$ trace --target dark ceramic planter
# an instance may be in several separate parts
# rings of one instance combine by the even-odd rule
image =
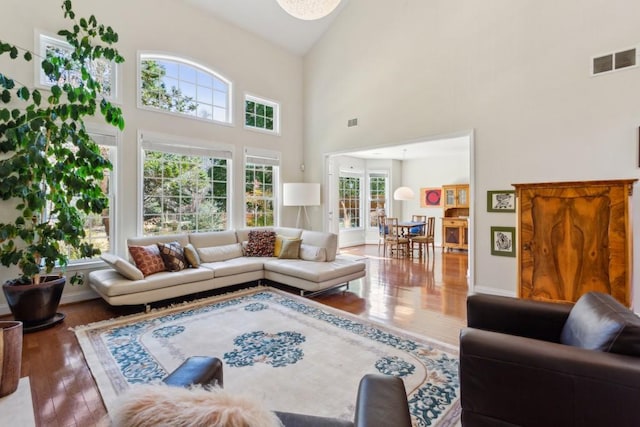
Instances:
[[[8,395],[16,391],[20,377],[22,352],[23,332],[23,326],[22,322],[16,321],[0,321],[0,356],[2,359],[0,361],[0,398]]]
[[[5,297],[15,320],[23,322],[25,332],[30,332],[52,326],[64,319],[64,315],[57,313],[57,311],[66,281],[66,277],[51,276],[47,276],[44,281],[39,284],[25,285],[15,285],[3,284],[3,289]]]

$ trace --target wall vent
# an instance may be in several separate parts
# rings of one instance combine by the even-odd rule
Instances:
[[[638,55],[636,47],[608,54],[595,57],[592,58],[592,75],[598,75],[627,68],[636,67],[638,66]]]
[[[353,127],[358,125],[358,119],[356,118],[352,118],[354,119],[349,119],[348,122],[347,126],[349,127]]]

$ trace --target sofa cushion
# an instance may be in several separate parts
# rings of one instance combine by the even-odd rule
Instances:
[[[570,312],[561,334],[561,343],[588,349],[629,355],[640,356],[640,319],[630,310],[622,305],[609,294],[590,292],[581,296]]]
[[[201,263],[205,263],[223,261],[243,256],[242,246],[239,242],[225,245],[209,247],[199,247],[197,250]]]
[[[195,247],[190,243],[184,247],[184,251],[185,257],[190,266],[196,268],[200,266],[201,262],[199,256]]]
[[[180,234],[156,235],[152,236],[145,236],[129,238],[127,240],[127,246],[143,246],[154,245],[158,243],[166,243],[176,241],[183,247],[190,242],[189,241],[187,234],[182,233]]]
[[[165,265],[166,269],[173,272],[182,270],[188,267],[187,263],[182,246],[177,242],[159,243],[157,245],[161,256]]]
[[[100,258],[104,261],[119,273],[128,279],[133,280],[139,280],[144,278],[144,274],[135,266],[129,262],[122,258],[116,255],[108,253],[102,253]]]
[[[277,258],[286,259],[299,259],[299,252],[301,244],[301,239],[287,239],[282,242],[282,248]]]
[[[326,252],[326,248],[305,244],[301,244],[299,255],[299,258],[305,260],[309,261],[324,262],[327,260]]]
[[[326,261],[334,261],[337,253],[338,237],[335,233],[313,231],[307,230],[303,230],[301,237],[303,241],[302,243],[308,245],[325,248],[326,252]]]
[[[264,266],[265,270],[296,277],[313,282],[319,283],[362,271],[366,268],[365,264],[348,260],[342,260],[338,259],[332,262],[319,262],[299,260],[279,259],[270,259],[265,261]]]
[[[145,246],[139,246],[135,245],[129,246],[129,251],[138,269],[140,269],[144,276],[148,276],[155,273],[161,272],[166,270],[164,262],[160,254],[157,244]]]
[[[189,242],[192,243],[195,248],[212,247],[233,244],[238,242],[235,231],[230,231],[201,232],[189,234]]]
[[[209,280],[213,280],[213,272],[209,269],[201,268],[186,269],[176,273],[165,271],[144,277],[142,280],[131,280],[127,279],[112,269],[90,271],[89,280],[93,287],[104,296],[111,297],[132,294],[164,288],[172,287],[190,283]]]
[[[248,237],[248,241],[246,249],[246,256],[263,257],[268,257],[273,256],[274,251],[276,232],[269,230],[251,230]]]
[[[260,257],[240,257],[220,262],[203,263],[202,267],[212,270],[215,277],[224,277],[251,272],[260,271],[264,269],[264,261],[270,258]]]

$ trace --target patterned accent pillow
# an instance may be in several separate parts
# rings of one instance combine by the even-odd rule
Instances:
[[[273,256],[275,244],[276,234],[274,231],[262,230],[251,230],[249,233],[249,238],[246,249],[246,256],[253,257],[269,257]]]
[[[167,270],[174,272],[182,270],[188,267],[187,262],[184,253],[183,249],[180,244],[176,241],[172,242],[166,243],[158,243],[157,245]]]
[[[147,276],[159,272],[166,271],[166,268],[157,245],[150,245],[148,246],[129,246],[129,251],[136,265],[142,272],[144,276]]]

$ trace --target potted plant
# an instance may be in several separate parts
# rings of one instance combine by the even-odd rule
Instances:
[[[14,317],[24,323],[25,330],[61,320],[56,312],[65,282],[63,275],[69,260],[69,247],[82,258],[98,255],[100,251],[85,240],[84,215],[101,212],[108,206],[108,199],[101,185],[105,172],[112,167],[87,132],[83,119],[99,111],[106,121],[122,130],[125,126],[121,110],[101,96],[102,86],[91,70],[97,60],[124,62],[123,58],[113,46],[119,38],[112,28],[99,24],[94,16],[76,19],[71,0],[62,1],[64,16],[72,22],[71,28],[57,32],[71,47],[70,53],[50,52],[40,59],[43,72],[54,84],[46,94],[0,72],[0,198],[4,209],[15,209],[15,217],[8,222],[0,222],[0,264],[20,271],[19,277],[3,283],[3,291]],[[35,54],[0,39],[0,56],[7,55],[13,60],[33,61]],[[82,279],[75,275],[69,281],[78,283]]]

